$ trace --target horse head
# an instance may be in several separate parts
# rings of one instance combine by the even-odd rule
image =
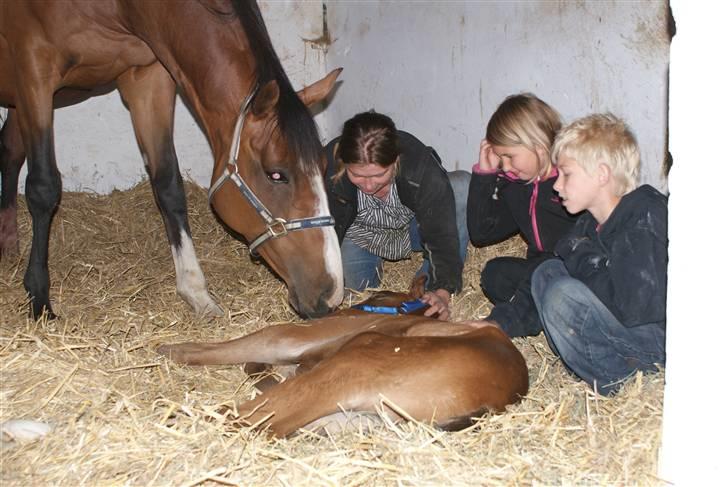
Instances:
[[[333,226],[324,185],[325,157],[312,120],[307,108],[321,101],[329,94],[341,70],[339,69],[297,93],[282,91],[275,79],[257,85],[244,103],[235,130],[229,160],[217,161],[210,190],[210,204],[217,215],[228,228],[246,239],[252,253],[260,255],[288,285],[290,304],[304,317],[317,317],[327,313],[341,302],[343,297],[343,275],[339,245]]]

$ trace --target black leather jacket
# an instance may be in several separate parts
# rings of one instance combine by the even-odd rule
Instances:
[[[398,130],[400,154],[400,168],[395,180],[399,197],[402,203],[413,211],[417,222],[423,247],[430,261],[430,272],[427,290],[444,289],[450,292],[459,292],[462,287],[462,274],[463,264],[459,256],[458,235],[456,224],[454,195],[447,175],[436,152],[407,132]],[[324,148],[328,160],[326,186],[331,213],[335,220],[335,227],[340,244],[355,218],[358,204],[356,186],[350,181],[345,173],[337,182],[332,179],[340,167],[334,159],[334,149],[340,138],[335,138]]]

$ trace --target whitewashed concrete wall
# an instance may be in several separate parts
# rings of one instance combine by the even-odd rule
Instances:
[[[147,177],[133,132],[129,115],[117,91],[92,99],[79,105],[55,110],[55,140],[58,166],[63,176],[63,191],[85,191],[107,193],[115,189],[127,189]],[[278,54],[296,90],[322,77],[324,73],[324,52],[307,39],[316,39],[322,35],[322,4],[318,2],[300,2],[292,0],[265,0],[258,1]],[[209,186],[213,160],[207,141],[184,104],[178,98],[175,123],[175,143],[182,173],[204,187]],[[26,172],[24,167],[19,188],[23,191]],[[320,113],[316,118],[320,126],[326,125]]]
[[[670,148],[675,160],[670,176],[669,222],[669,254],[667,314],[667,359],[662,447],[660,453],[659,477],[668,485],[685,486],[710,486],[725,485],[728,474],[725,445],[728,434],[725,406],[726,347],[728,343],[728,319],[726,315],[726,291],[725,277],[728,273],[728,262],[723,255],[721,244],[728,238],[725,226],[726,198],[721,186],[728,178],[728,157],[722,147],[726,132],[725,115],[728,110],[725,88],[728,84],[728,62],[719,53],[726,44],[725,20],[728,16],[728,4],[724,2],[696,3],[684,0],[674,0],[673,7],[678,30],[673,42],[670,75]],[[700,173],[708,178],[695,178]]]
[[[478,144],[491,113],[507,94],[531,90],[558,109],[567,121],[594,111],[610,110],[627,119],[636,131],[644,156],[643,180],[664,189],[667,185],[661,178],[666,122],[666,69],[668,58],[665,3],[661,1],[638,2],[600,1],[488,2],[284,1],[259,1],[277,50],[296,88],[320,78],[328,69],[343,66],[342,84],[327,109],[316,117],[324,141],[336,136],[344,121],[358,111],[374,108],[392,116],[401,128],[411,131],[439,151],[447,168],[469,169],[477,156]],[[55,118],[57,154],[65,189],[101,192],[127,188],[146,177],[126,111],[116,91],[80,105],[57,110]],[[184,105],[178,102],[175,130],[176,144],[183,173],[205,187],[209,182],[212,160],[207,143]],[[306,41],[322,36],[324,3],[332,45]]]
[[[328,24],[334,41],[326,59],[328,67],[344,66],[342,89],[326,111],[330,126],[340,128],[344,121],[356,112],[373,108],[391,116],[398,125],[437,149],[447,168],[470,169],[477,158],[479,143],[492,112],[508,94],[531,91],[558,109],[566,121],[592,112],[609,110],[626,119],[634,129],[642,148],[645,181],[664,189],[660,174],[664,153],[666,118],[666,72],[669,54],[666,27],[666,2],[562,1],[522,2],[503,1],[395,2],[378,1],[358,2],[328,1]]]

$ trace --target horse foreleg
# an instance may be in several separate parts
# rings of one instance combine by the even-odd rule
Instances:
[[[48,251],[50,226],[61,197],[61,178],[55,160],[52,122],[53,118],[53,92],[58,80],[52,65],[39,62],[44,56],[52,56],[52,53],[36,50],[32,52],[17,53],[17,59],[20,63],[16,71],[23,74],[23,82],[17,85],[16,112],[25,150],[28,156],[28,172],[25,189],[27,205],[32,219],[32,244],[23,284],[31,299],[31,313],[34,318],[39,318],[45,310],[50,318],[55,317],[51,309],[49,297],[50,282],[48,268]]]
[[[175,266],[177,290],[181,297],[199,314],[223,315],[223,310],[209,295],[205,278],[196,256],[192,241],[188,219],[186,198],[173,142],[173,124],[176,90],[173,80],[161,64],[157,63],[146,67],[129,69],[117,79],[118,87],[130,111],[136,137],[146,165],[157,204],[163,218]]]
[[[11,254],[17,253],[18,249],[17,218],[17,194],[19,175],[26,156],[15,109],[9,109],[3,126],[0,132],[0,173],[2,181],[0,192],[0,259]]]

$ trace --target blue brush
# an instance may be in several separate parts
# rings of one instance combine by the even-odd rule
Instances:
[[[354,305],[352,308],[361,310],[372,313],[389,314],[408,314],[424,307],[428,306],[428,304],[418,299],[418,300],[407,301],[402,303],[399,307],[385,306],[375,306],[363,304]]]
[[[361,310],[372,313],[391,314],[398,314],[399,312],[398,308],[394,307],[382,306],[376,306],[361,304],[352,306],[352,308]]]
[[[408,314],[424,307],[428,306],[428,304],[418,299],[416,300],[408,301],[401,303],[400,309],[402,314]]]

